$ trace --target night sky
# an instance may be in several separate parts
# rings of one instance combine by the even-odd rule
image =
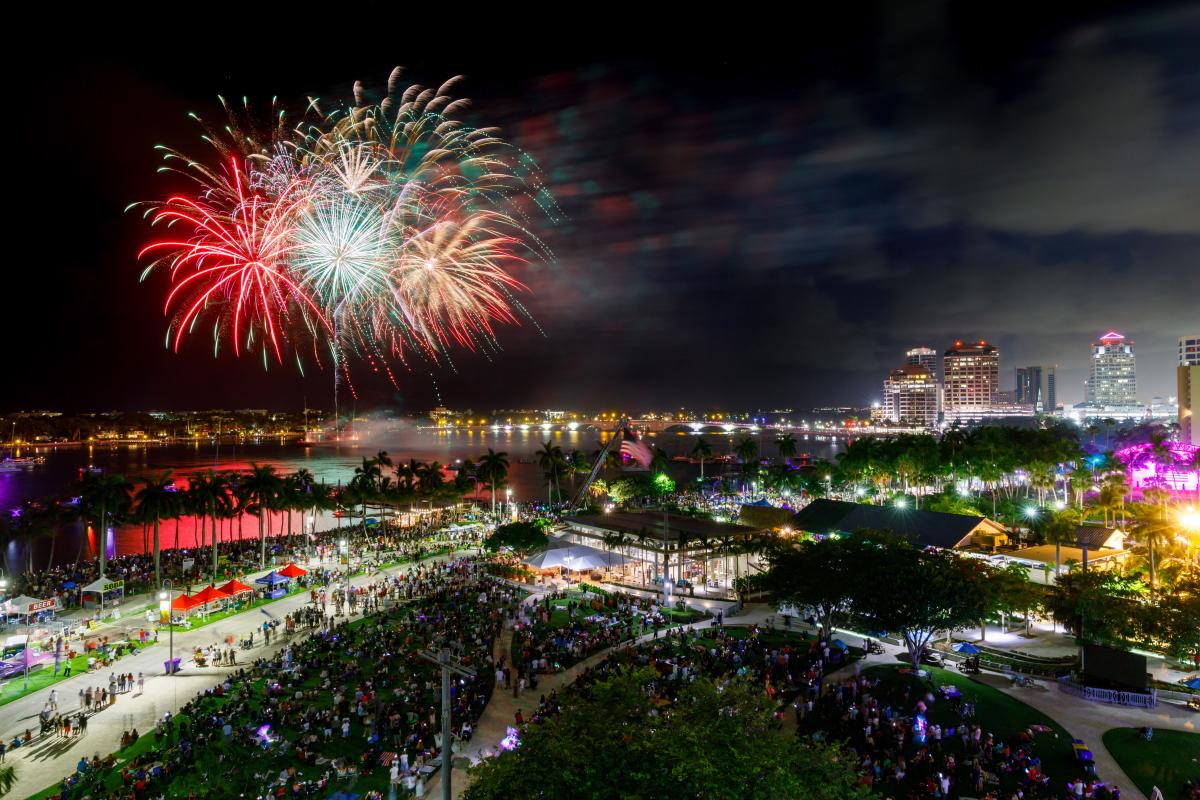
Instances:
[[[52,37],[28,63],[10,127],[8,178],[25,189],[9,198],[4,407],[75,409],[329,406],[331,376],[223,354],[215,361],[203,334],[172,355],[163,348],[165,279],[139,285],[136,252],[151,233],[129,202],[162,198],[177,185],[156,173],[158,143],[211,159],[188,112],[219,121],[218,93],[267,106],[272,95],[297,108],[308,95],[345,99],[355,78],[381,90],[392,65],[404,64],[410,81],[429,85],[463,73],[471,124],[495,126],[538,161],[566,218],[538,229],[558,260],[517,274],[533,290],[522,298],[546,334],[529,324],[500,331],[504,352],[493,358],[456,352],[455,367],[415,362],[398,372],[400,390],[362,368],[356,373],[361,405],[416,411],[435,405],[434,381],[451,407],[765,408],[868,403],[909,346],[944,348],[957,338],[986,338],[1000,347],[1002,388],[1011,388],[1014,366],[1058,363],[1060,400],[1082,401],[1088,342],[1111,328],[1137,340],[1139,397],[1173,394],[1176,339],[1200,327],[1200,7],[1164,5],[1078,16],[1036,17],[1005,5],[988,17],[967,14],[973,5],[886,3],[827,18],[757,19],[692,33],[671,22],[593,26],[589,42],[512,19],[483,28],[447,20],[386,38],[360,17],[353,47],[325,41],[319,25],[300,40],[267,25],[222,47],[206,36]]]

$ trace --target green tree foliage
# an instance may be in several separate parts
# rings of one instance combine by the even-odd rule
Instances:
[[[548,542],[548,536],[546,532],[548,525],[547,520],[540,520],[533,522],[515,522],[499,526],[484,542],[484,548],[493,553],[503,548],[510,548],[519,553],[529,553],[546,546]]]
[[[759,686],[739,681],[721,685],[703,677],[687,688],[672,705],[659,710],[642,688],[658,676],[653,669],[620,672],[589,687],[586,696],[568,697],[560,717],[526,729],[519,749],[485,761],[474,772],[464,800],[506,800],[510,798],[598,800],[616,797],[638,799],[669,797],[720,800],[752,800],[789,797],[822,800],[846,800],[868,796],[858,782],[853,758],[836,745],[814,744],[778,731],[773,719],[773,706]]]
[[[998,599],[991,580],[995,571],[980,560],[961,556],[948,551],[921,551],[897,539],[884,539],[873,552],[866,556],[861,566],[874,579],[860,581],[853,603],[855,610],[873,618],[880,627],[900,634],[904,641],[914,668],[918,668],[920,655],[937,632],[963,629],[987,619],[997,607]]]
[[[804,541],[797,546],[778,544],[765,553],[769,568],[755,578],[754,587],[765,591],[776,606],[793,606],[798,609],[812,608],[828,632],[839,622],[838,615],[847,610],[860,589],[858,585],[864,577],[861,567],[865,549],[873,546],[866,535],[856,534],[849,537]]]

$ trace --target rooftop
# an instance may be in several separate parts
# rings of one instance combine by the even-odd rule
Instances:
[[[1003,533],[1003,526],[983,516],[965,515],[904,508],[863,504],[817,498],[795,516],[795,529],[818,534],[835,532],[848,533],[861,529],[886,530],[905,537],[915,544],[924,547],[954,548],[983,525],[989,533]]]
[[[661,541],[663,534],[663,520],[665,515],[661,512],[647,511],[643,512],[613,512],[590,515],[579,515],[566,518],[565,522],[571,526],[585,526],[635,535],[641,531]],[[667,513],[667,540],[676,542],[682,534],[685,539],[692,540],[703,537],[716,538],[727,536],[745,536],[755,533],[758,529],[747,526]]]

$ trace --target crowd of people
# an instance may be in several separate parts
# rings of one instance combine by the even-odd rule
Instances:
[[[671,622],[657,600],[622,592],[590,593],[581,597],[560,590],[543,595],[536,603],[523,606],[513,624],[513,663],[522,676],[558,672],[595,653],[633,639],[647,632],[661,630]]]
[[[436,518],[415,526],[401,527],[386,518],[368,527],[360,523],[336,527],[308,536],[282,534],[268,539],[268,554],[278,556],[304,550],[320,555],[336,555],[341,538],[348,538],[359,559],[394,561],[425,553],[441,544],[478,544],[482,536],[478,530],[466,530],[449,537]],[[96,602],[96,595],[80,596],[79,589],[99,578],[99,559],[87,558],[75,562],[54,564],[44,569],[22,572],[15,576],[11,594],[22,593],[38,599],[58,598],[64,609],[79,608],[84,601]],[[210,582],[212,563],[211,548],[162,548],[160,554],[161,576],[179,586]],[[156,590],[153,553],[140,552],[117,555],[106,560],[106,578],[124,581],[123,594],[127,596]],[[260,553],[257,537],[250,537],[218,542],[220,580],[258,570]]]
[[[915,680],[899,680],[857,675],[829,687],[825,693],[807,693],[796,701],[798,728],[804,735],[845,742],[857,757],[862,783],[889,796],[919,798],[947,798],[965,795],[996,800],[1011,798],[1087,798],[1119,800],[1120,788],[1098,780],[1093,771],[1082,767],[1076,776],[1050,778],[1038,754],[1039,742],[1055,737],[1050,727],[1036,724],[1007,737],[997,736],[973,722],[973,704],[959,694],[936,691]]]
[[[456,680],[451,694],[454,737],[467,741],[492,692],[493,646],[505,620],[513,615],[520,599],[513,590],[486,574],[480,562],[470,558],[418,566],[397,577],[384,576],[348,595],[365,614],[357,620],[332,614],[314,590],[315,600],[284,623],[311,634],[288,642],[276,655],[229,672],[223,682],[195,697],[175,716],[167,715],[157,724],[155,744],[118,767],[86,762],[63,784],[59,798],[159,797],[170,784],[175,795],[183,784],[194,797],[226,796],[233,786],[246,797],[327,796],[340,779],[354,777],[377,793],[394,784],[421,794],[430,761],[442,753],[438,697],[440,681],[438,668],[420,657],[423,650],[448,646],[462,666],[478,676]],[[221,787],[208,786],[203,777],[220,770]]]

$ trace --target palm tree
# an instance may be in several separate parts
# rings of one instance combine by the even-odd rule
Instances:
[[[153,527],[153,549],[155,586],[161,586],[161,558],[160,523],[176,515],[179,499],[172,478],[172,470],[166,470],[158,475],[144,478],[142,486],[134,496],[140,518],[150,522]]]
[[[380,484],[383,479],[382,467],[377,459],[369,459],[364,456],[361,467],[356,467],[350,485],[357,488],[362,504],[362,512],[364,521],[367,515],[367,503],[369,498],[378,493]],[[381,453],[385,458],[387,453]]]
[[[492,513],[494,517],[496,502],[496,489],[505,483],[509,468],[509,463],[506,452],[502,451],[498,453],[489,448],[486,454],[481,456],[478,467],[478,473],[490,487],[492,502]]]
[[[653,449],[650,465],[651,472],[657,475],[666,473],[669,462],[669,457],[665,450],[656,446]]]
[[[215,584],[218,567],[220,534],[218,524],[218,519],[222,512],[228,509],[231,484],[229,479],[226,475],[207,469],[194,480],[190,492],[194,504],[193,513],[201,518],[203,526],[204,520],[211,520],[212,578]]]
[[[782,434],[776,438],[775,443],[780,457],[786,462],[792,457],[796,456],[797,447],[796,440],[792,434],[790,432]]]
[[[304,510],[313,509],[314,526],[315,524],[315,509],[313,499],[318,486],[312,472],[305,468],[301,468],[291,475],[291,479],[296,498],[297,508],[301,511],[302,523],[302,533],[304,533]]]
[[[418,477],[420,490],[425,493],[431,496],[435,494],[441,489],[444,484],[444,479],[443,466],[436,460],[419,466]]]
[[[121,474],[111,474],[84,481],[81,494],[81,505],[96,510],[95,518],[98,532],[100,576],[104,578],[107,560],[108,522],[110,517],[116,523],[127,514],[134,486]]]
[[[558,478],[565,460],[564,454],[561,447],[549,441],[545,441],[541,450],[537,451],[538,462],[543,471],[548,483],[548,503],[553,504],[553,491],[557,488]],[[561,502],[561,491],[559,491],[559,497]]]
[[[691,456],[699,458],[700,462],[700,479],[702,483],[704,479],[704,464],[705,460],[711,458],[713,453],[713,449],[710,443],[702,437],[699,437],[691,451]]]
[[[570,454],[567,460],[567,470],[571,480],[571,484],[573,499],[575,494],[575,479],[577,474],[584,473],[589,473],[592,465],[583,452],[577,449],[573,449]]]
[[[737,442],[734,449],[735,453],[742,462],[743,480],[743,492],[744,490],[745,476],[749,474],[753,467],[757,465],[758,457],[758,447],[756,442],[751,437],[747,436]]]
[[[248,497],[253,503],[249,510],[258,516],[260,548],[260,569],[265,567],[266,541],[264,526],[264,517],[274,500],[279,490],[280,479],[274,466],[269,464],[262,465],[252,462],[250,470],[244,481]],[[368,460],[364,459],[364,467]]]
[[[1135,537],[1145,542],[1148,550],[1148,559],[1150,592],[1152,600],[1156,594],[1157,572],[1157,564],[1156,551],[1158,547],[1170,541],[1175,534],[1176,526],[1169,520],[1169,493],[1162,489],[1151,489],[1144,492],[1148,502],[1133,504],[1134,523],[1132,529]]]
[[[746,464],[757,461],[758,457],[758,447],[756,442],[751,437],[747,436],[737,442],[734,448],[734,452],[743,463]]]

